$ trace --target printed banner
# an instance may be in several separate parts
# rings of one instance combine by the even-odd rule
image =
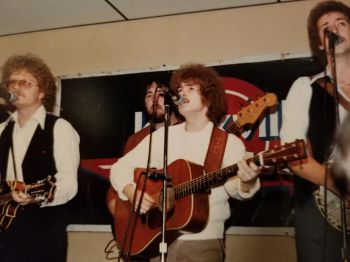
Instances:
[[[153,79],[170,80],[171,71],[154,71],[129,74],[73,78],[61,80],[61,116],[71,122],[81,136],[81,154],[82,158],[79,179],[79,191],[77,196],[70,204],[72,216],[69,221],[74,224],[109,224],[112,220],[105,207],[105,195],[109,185],[109,168],[121,155],[123,147],[129,135],[141,128],[145,123],[145,119],[142,113],[146,83]],[[240,116],[236,114],[253,104],[252,110],[258,107],[264,107],[263,111],[258,113],[258,118],[249,114],[242,115],[248,123],[253,118],[254,122],[244,127],[248,129],[240,135],[248,151],[255,153],[272,148],[280,144],[279,133],[282,123],[282,113],[283,103],[294,80],[300,76],[314,74],[322,70],[311,58],[298,58],[285,60],[214,66],[221,77],[226,90],[228,105],[227,117],[221,127],[226,130],[230,129]],[[242,202],[231,200],[231,216],[227,225],[244,226],[293,226],[292,198],[293,184],[293,176],[285,167],[279,167],[261,176],[262,190],[251,200]],[[278,99],[274,105],[264,105],[265,100],[255,103],[272,93]]]

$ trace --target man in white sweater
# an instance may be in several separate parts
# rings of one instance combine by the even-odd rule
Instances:
[[[183,159],[205,167],[208,149],[213,131],[219,125],[226,113],[226,105],[225,92],[219,77],[215,71],[198,64],[190,64],[182,67],[173,73],[170,84],[171,89],[184,98],[185,102],[179,106],[179,112],[186,119],[183,123],[169,127],[168,156],[168,164],[178,159]],[[209,197],[209,214],[207,223],[203,230],[198,233],[185,232],[170,245],[167,252],[167,261],[224,261],[224,248],[223,244],[224,232],[224,223],[230,215],[230,210],[228,200],[230,196],[242,200],[252,197],[261,187],[258,178],[259,168],[252,162],[249,167],[245,161],[239,161],[245,157],[245,148],[241,140],[233,135],[228,134],[219,167],[224,167],[238,163],[238,176],[218,186],[212,188]],[[111,183],[118,193],[120,199],[132,202],[135,196],[135,207],[140,202],[141,190],[135,191],[136,186],[133,178],[134,168],[147,166],[148,150],[150,138],[148,135],[141,143],[112,166],[111,173]],[[163,167],[164,128],[161,128],[153,133],[150,166],[159,169]],[[140,205],[140,213],[145,213],[155,206],[157,200],[145,192]],[[171,175],[172,177],[181,175],[181,173]],[[152,258],[158,261],[159,258]]]

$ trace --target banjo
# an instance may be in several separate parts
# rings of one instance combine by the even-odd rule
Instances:
[[[325,217],[329,224],[338,230],[342,231],[342,221],[341,210],[342,206],[341,199],[337,195],[330,191],[326,190],[324,186],[320,186],[319,189],[315,190],[313,193],[317,206],[322,215]],[[350,233],[350,208],[346,208],[345,210],[347,226],[347,232]]]

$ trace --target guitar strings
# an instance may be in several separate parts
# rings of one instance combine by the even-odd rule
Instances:
[[[216,184],[217,183],[225,180],[229,175],[229,174],[236,173],[238,169],[238,168],[237,164],[230,166],[217,171],[212,172],[189,181],[184,182],[173,187],[173,189],[175,192],[175,199],[177,199],[196,192],[205,188],[202,187],[207,187],[212,184]],[[151,196],[155,199],[159,199],[161,195],[161,193],[159,192]],[[252,159],[256,159],[255,155]]]
[[[237,163],[236,165],[229,166],[220,170],[212,172],[189,181],[184,182],[173,187],[175,194],[175,199],[177,199],[191,194],[197,192],[202,189],[206,186],[220,182],[224,182],[227,177],[228,179],[229,174],[236,173],[238,169]],[[282,146],[278,151],[278,154],[283,155],[288,155],[286,152],[290,151],[295,152],[295,146],[289,147]],[[273,149],[272,152],[264,152],[264,160],[266,161],[273,160],[277,157],[273,155],[276,155],[277,154]],[[247,161],[252,161],[257,164],[261,163],[259,154],[254,156]],[[159,199],[161,193],[159,192],[151,196],[155,199]],[[285,156],[283,158],[286,162],[289,159]],[[296,154],[294,157],[295,158],[299,157]],[[269,153],[272,154],[273,156],[269,156]]]

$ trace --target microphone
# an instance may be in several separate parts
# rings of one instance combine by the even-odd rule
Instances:
[[[336,45],[340,43],[342,39],[343,38],[339,35],[331,31],[327,28],[326,29],[325,27],[324,32],[328,39],[330,43],[331,44]]]
[[[12,91],[8,91],[1,83],[0,85],[0,97],[5,99],[5,100],[9,102],[13,102],[17,101],[18,98],[16,93]]]
[[[174,104],[178,106],[184,104],[182,103],[188,102],[188,99],[187,99],[180,95],[175,93],[170,89],[166,86],[162,85],[161,88],[163,92],[171,98]]]
[[[157,170],[155,169],[151,169],[151,170],[147,172],[148,171],[145,171],[141,172],[141,175],[145,176],[145,177],[150,179],[153,180],[163,180],[168,179],[166,180],[171,181],[171,177],[170,175],[166,176],[162,173],[157,172]]]

